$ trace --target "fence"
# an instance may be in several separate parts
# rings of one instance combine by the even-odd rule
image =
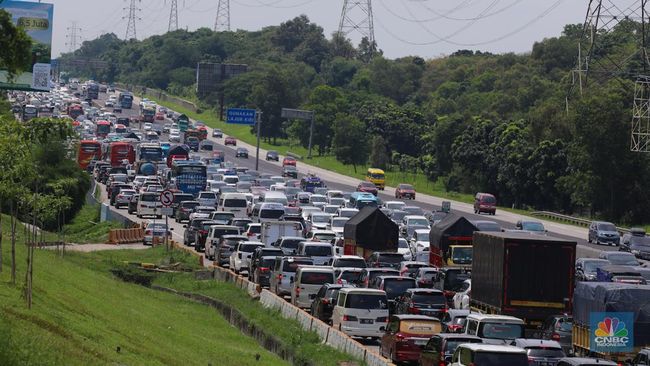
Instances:
[[[537,211],[531,213],[532,216],[541,217],[552,220],[561,222],[565,222],[571,224],[579,226],[587,227],[591,224],[592,220],[588,219],[574,217],[557,213],[546,211]],[[617,227],[617,230],[622,233],[626,233],[630,230],[629,228]]]

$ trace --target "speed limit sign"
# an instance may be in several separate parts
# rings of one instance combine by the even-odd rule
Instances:
[[[174,193],[169,190],[165,190],[161,192],[160,196],[160,200],[161,204],[165,207],[170,207],[172,204],[174,200]]]

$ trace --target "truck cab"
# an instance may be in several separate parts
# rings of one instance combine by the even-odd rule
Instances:
[[[487,314],[470,313],[466,319],[463,331],[464,334],[476,336],[482,338],[484,343],[498,345],[508,345],[518,338],[524,338],[525,326],[524,321],[518,318],[510,316]]]

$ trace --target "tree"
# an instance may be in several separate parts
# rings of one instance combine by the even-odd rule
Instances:
[[[15,26],[9,13],[3,9],[0,9],[0,69],[7,70],[9,81],[19,73],[25,71],[31,71],[31,39],[23,29]]]
[[[337,159],[345,164],[352,164],[355,172],[357,172],[357,165],[362,165],[366,163],[368,159],[368,141],[364,123],[354,117],[338,114],[334,121],[334,134],[333,143],[334,153]]]
[[[386,143],[383,137],[378,135],[375,135],[372,140],[370,158],[370,163],[372,167],[383,169],[387,169],[389,161],[389,157],[386,150]]]
[[[382,56],[384,51],[379,50],[375,41],[371,42],[369,40],[367,37],[363,37],[360,42],[358,47],[357,58],[361,61],[365,63],[369,63],[372,59],[378,56]]]

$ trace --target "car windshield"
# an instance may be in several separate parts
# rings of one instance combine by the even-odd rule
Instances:
[[[385,296],[378,294],[348,294],[346,301],[346,308],[351,308],[368,310],[379,309],[387,309],[387,304]]]
[[[568,320],[561,320],[556,323],[556,329],[563,330],[561,331],[571,332],[573,328],[573,323],[571,319],[566,319]]]
[[[523,222],[522,225],[522,229],[528,231],[530,231],[543,232],[545,229],[542,223],[538,222]]]
[[[499,232],[501,231],[501,227],[495,222],[479,222],[475,223],[475,225],[479,230],[480,231],[495,232]]]
[[[327,200],[325,196],[312,195],[310,198],[311,201],[314,202],[326,202]]]
[[[522,338],[524,335],[524,326],[521,324],[497,323],[491,323],[487,322],[480,325],[478,335],[483,338],[512,340],[518,338]]]
[[[608,265],[610,264],[606,261],[587,261],[583,262],[583,272],[588,273],[596,273],[597,269]]]
[[[260,218],[269,219],[278,219],[282,217],[285,213],[284,209],[262,209],[264,210],[260,210],[259,216]]]
[[[482,343],[481,339],[470,338],[468,339],[464,339],[460,338],[462,339],[448,339],[446,343],[446,348],[445,355],[450,355],[454,353],[456,349],[460,344],[471,343]]]
[[[336,266],[339,267],[343,267],[362,268],[366,268],[366,264],[364,260],[360,258],[359,259],[351,258],[341,258],[336,261]]]
[[[332,247],[328,245],[310,245],[305,247],[304,251],[305,255],[310,256],[332,256]]]
[[[602,224],[598,224],[598,229],[599,231],[616,232],[617,230],[615,226],[613,224],[609,223],[600,223]]]
[[[427,219],[423,218],[410,218],[412,219],[408,219],[408,226],[427,226],[429,225],[429,221]]]
[[[531,348],[526,348],[528,356],[531,357],[557,358],[561,358],[565,357],[565,355],[561,348],[536,347],[529,347]]]
[[[629,253],[612,253],[607,256],[607,258],[611,264],[616,265],[627,265],[636,266],[639,264],[634,255],[633,255]]]
[[[424,213],[422,209],[418,207],[408,206],[401,209],[404,211],[409,215],[423,215]],[[428,225],[428,221],[427,223],[424,225]]]
[[[197,202],[185,202],[187,203],[182,203],[181,207],[186,208],[193,209],[199,206],[199,203]]]
[[[361,271],[345,271],[341,273],[340,278],[348,282],[349,283],[355,283],[359,282],[361,275]]]
[[[345,223],[349,220],[346,218],[335,218],[331,220],[331,227],[334,228],[344,227]]]
[[[303,240],[301,239],[286,239],[282,241],[281,246],[283,248],[292,249],[296,249],[301,241]]]
[[[204,193],[200,193],[199,196],[200,199],[215,199],[217,198],[215,193],[205,192]]]
[[[650,246],[650,237],[646,236],[631,236],[629,240],[630,245],[641,246]]]
[[[447,271],[445,278],[444,285],[445,289],[454,291],[460,288],[464,285],[464,281],[470,278],[470,276],[468,273],[464,273],[457,271]]]
[[[234,214],[230,213],[220,212],[216,213],[214,213],[212,217],[213,220],[222,221],[227,221],[234,217]]]
[[[261,233],[261,225],[251,225],[248,230],[249,232],[254,233],[256,234]]]
[[[239,251],[244,252],[250,252],[250,253],[254,252],[256,248],[260,247],[260,245],[258,244],[241,244],[239,248]]]
[[[474,365],[489,366],[529,366],[527,354],[508,353],[498,352],[486,352],[482,351],[474,354],[474,359],[472,360]]]
[[[408,243],[405,239],[401,238],[399,239],[398,240],[398,248],[408,248]]]
[[[247,203],[246,199],[225,199],[223,205],[225,207],[229,207],[242,208],[247,207]]]
[[[329,221],[330,217],[329,215],[312,215],[311,221],[314,223],[326,223]]]
[[[414,294],[412,298],[414,303],[420,304],[433,305],[443,305],[447,302],[445,296],[441,293],[436,292],[428,293],[418,293]]]
[[[336,238],[336,236],[335,234],[325,233],[318,233],[314,235],[314,238],[319,240],[322,241],[330,242]]]
[[[327,283],[334,283],[333,273],[315,272],[303,272],[301,278],[301,283],[304,284],[317,285],[321,285]]]
[[[391,213],[391,219],[396,221],[401,220],[405,217],[407,213],[404,211],[399,210],[401,211],[396,210]]]
[[[313,263],[311,260],[307,261],[300,261],[295,260],[291,261],[285,261],[283,267],[282,271],[285,272],[289,272],[294,273],[296,272],[299,265],[313,265]]]
[[[472,259],[473,252],[472,247],[457,247],[453,249],[452,256],[452,261],[457,264],[467,264],[471,263]]]
[[[411,288],[416,288],[415,282],[413,279],[405,278],[392,278],[384,280],[384,289],[389,299],[393,299],[403,294],[407,290]]]

